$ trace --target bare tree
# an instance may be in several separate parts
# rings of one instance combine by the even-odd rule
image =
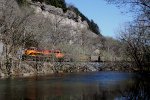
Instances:
[[[116,5],[120,8],[124,7],[125,6],[129,7],[129,11],[134,12],[137,16],[139,20],[143,20],[147,22],[149,25],[146,26],[150,27],[150,0],[105,0],[109,3],[111,3]]]
[[[137,23],[133,24],[129,24],[129,25],[125,30],[121,32],[122,36],[121,34],[121,39],[124,44],[127,44],[124,46],[126,46],[125,50],[127,55],[134,61],[135,61],[136,65],[142,70],[143,70],[143,67],[147,67],[150,65],[148,64],[150,61],[149,57],[150,53],[150,38],[149,29],[150,31],[149,27],[143,27],[142,23]]]
[[[150,37],[150,0],[106,0],[107,2],[115,4],[121,8],[123,6],[125,6],[130,7],[130,11],[135,12],[137,16],[135,17],[135,21],[128,23],[130,24],[126,27],[125,27],[124,31],[121,32],[121,39],[126,46],[125,49],[126,54],[134,61],[135,61],[136,65],[142,70],[146,68],[147,70],[149,65],[150,59],[149,60],[150,56]]]
[[[22,46],[23,40],[23,35],[25,28],[26,20],[31,14],[30,12],[26,13],[22,13],[19,8],[16,2],[17,1],[11,0],[3,0],[1,1],[2,3],[1,8],[1,12],[2,16],[0,16],[1,26],[0,25],[1,31],[1,38],[2,42],[4,45],[4,49],[3,53],[5,58],[6,63],[4,64],[6,64],[6,68],[8,72],[10,72],[11,64],[11,60],[15,59],[13,58],[17,51],[16,52],[16,48],[18,48],[21,44]]]

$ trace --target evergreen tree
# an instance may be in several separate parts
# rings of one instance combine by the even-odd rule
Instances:
[[[91,21],[83,14],[77,9],[79,8],[74,7],[76,6],[71,5],[67,8],[70,10],[71,10],[76,13],[76,15],[82,16],[81,17],[82,19],[80,20],[85,21],[88,23],[89,27],[90,30],[95,33],[99,35],[100,35],[100,31],[98,26],[92,19]]]
[[[41,3],[45,1],[46,0],[31,0],[34,2],[40,2]]]
[[[16,0],[19,6],[22,6],[27,4],[27,1],[25,0]]]
[[[65,0],[31,0],[34,2],[42,2],[40,3],[45,2],[47,4],[60,8],[62,8],[64,12],[67,10],[66,4]]]
[[[46,4],[49,4],[59,8],[62,8],[64,12],[65,11],[67,10],[66,5],[66,4],[65,0],[45,0]]]
[[[94,33],[99,34],[100,34],[100,31],[98,26],[92,19],[89,25],[89,27]]]

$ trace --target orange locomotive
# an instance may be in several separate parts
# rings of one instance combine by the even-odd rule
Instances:
[[[24,60],[46,60],[50,61],[50,59],[54,58],[58,60],[63,59],[64,55],[64,54],[59,51],[61,50],[38,50],[38,49],[34,47],[30,47],[30,48],[25,50],[23,55],[22,58]]]

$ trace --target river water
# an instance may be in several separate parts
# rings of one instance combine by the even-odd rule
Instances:
[[[58,74],[54,75],[37,77],[23,78],[17,78],[11,79],[13,78],[4,79],[0,79],[0,100],[150,100],[150,95],[149,97],[150,89],[150,74],[139,74],[135,73],[117,72],[93,72],[91,73],[80,73],[62,74]]]

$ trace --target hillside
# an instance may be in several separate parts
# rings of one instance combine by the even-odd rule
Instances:
[[[77,22],[78,21],[78,17],[80,16],[82,21],[86,21],[88,23],[89,27],[90,30],[95,33],[99,35],[101,35],[100,30],[98,26],[94,21],[89,19],[82,13],[78,10],[79,9],[75,7],[75,6],[67,4],[65,1],[66,0],[32,0],[32,2],[36,3],[37,2],[44,3],[48,5],[51,5],[58,8],[61,8],[65,14],[67,11],[68,10],[69,10],[75,13],[75,16],[73,17],[69,17],[72,19],[76,21]],[[21,6],[26,4],[28,0],[17,0],[18,4],[21,5]]]
[[[99,34],[95,34],[90,28],[90,26],[87,21],[83,20],[81,16],[77,15],[73,10],[66,9],[68,10],[64,11],[60,8],[50,5],[44,3],[28,1],[22,2],[21,4],[15,0],[1,0],[1,6],[2,10],[0,10],[1,15],[0,18],[1,25],[0,26],[0,37],[1,41],[0,46],[3,49],[0,49],[1,72],[5,75],[29,73],[38,73],[38,72],[42,73],[55,72],[62,69],[59,67],[62,66],[65,70],[67,65],[57,65],[58,59],[50,55],[49,61],[51,58],[53,62],[46,62],[46,59],[38,62],[32,61],[23,61],[22,58],[24,53],[26,49],[31,47],[35,47],[40,50],[60,50],[64,55],[62,61],[72,62],[76,63],[77,62],[87,61],[85,62],[94,61],[103,61],[105,60],[112,61],[118,58],[119,53],[116,53],[117,50],[120,50],[118,45],[120,45],[118,41],[112,39],[108,39]],[[72,71],[70,67],[77,71],[78,66],[75,67],[71,66],[66,69]],[[84,64],[82,67],[86,70],[87,70]]]
[[[43,3],[37,2],[33,2],[29,0],[28,1],[24,0],[15,2],[12,0],[6,3],[9,3],[3,7],[7,7],[4,10],[5,13],[1,12],[7,17],[2,17],[2,21],[5,21],[2,23],[1,32],[5,34],[1,34],[2,42],[4,45],[9,45],[8,49],[6,53],[10,53],[7,55],[13,55],[17,57],[16,53],[17,53],[19,48],[25,49],[33,46],[42,49],[59,49],[64,52],[68,56],[67,58],[75,60],[79,60],[81,56],[88,58],[88,60],[90,56],[95,50],[103,47],[103,36],[95,34],[94,32],[90,30],[89,25],[81,16],[77,15],[77,11],[76,14],[73,10],[69,9],[68,9],[64,12],[62,8],[60,8],[50,5]],[[10,30],[9,27],[12,27],[10,33],[6,34],[5,33]],[[7,16],[8,13],[11,16]],[[14,49],[12,52],[12,48]]]
[[[47,21],[48,19],[51,24],[52,22],[51,27],[52,29],[48,31],[52,34],[46,33],[41,34],[44,35],[43,37],[43,40],[40,41],[46,40],[50,42],[56,46],[56,48],[60,48],[66,52],[71,53],[72,59],[78,59],[79,55],[86,55],[90,56],[95,49],[101,48],[102,44],[101,43],[103,37],[94,33],[95,32],[90,31],[88,23],[86,21],[82,21],[82,19],[81,17],[76,15],[72,10],[68,10],[64,13],[61,8],[57,8],[51,5],[43,4],[45,3],[38,3],[34,2],[30,3],[32,8],[33,8],[37,17],[38,15],[40,19],[44,17]],[[53,35],[49,37],[52,39],[50,40],[46,38],[48,37],[44,37],[45,36],[50,36],[48,35]],[[64,47],[64,44],[66,45],[65,47],[66,48],[59,47],[61,46],[60,43],[63,44],[63,47]],[[77,50],[73,51],[72,50],[76,45]],[[47,47],[46,44],[45,45],[44,43],[44,47]],[[43,45],[39,44],[40,45],[42,45],[38,47],[42,47]],[[72,49],[70,48],[72,45]],[[74,56],[72,56],[73,53]],[[72,20],[75,19],[77,20]],[[45,24],[47,25],[46,22]],[[53,34],[56,33],[58,34]],[[67,30],[67,34],[66,32]]]

